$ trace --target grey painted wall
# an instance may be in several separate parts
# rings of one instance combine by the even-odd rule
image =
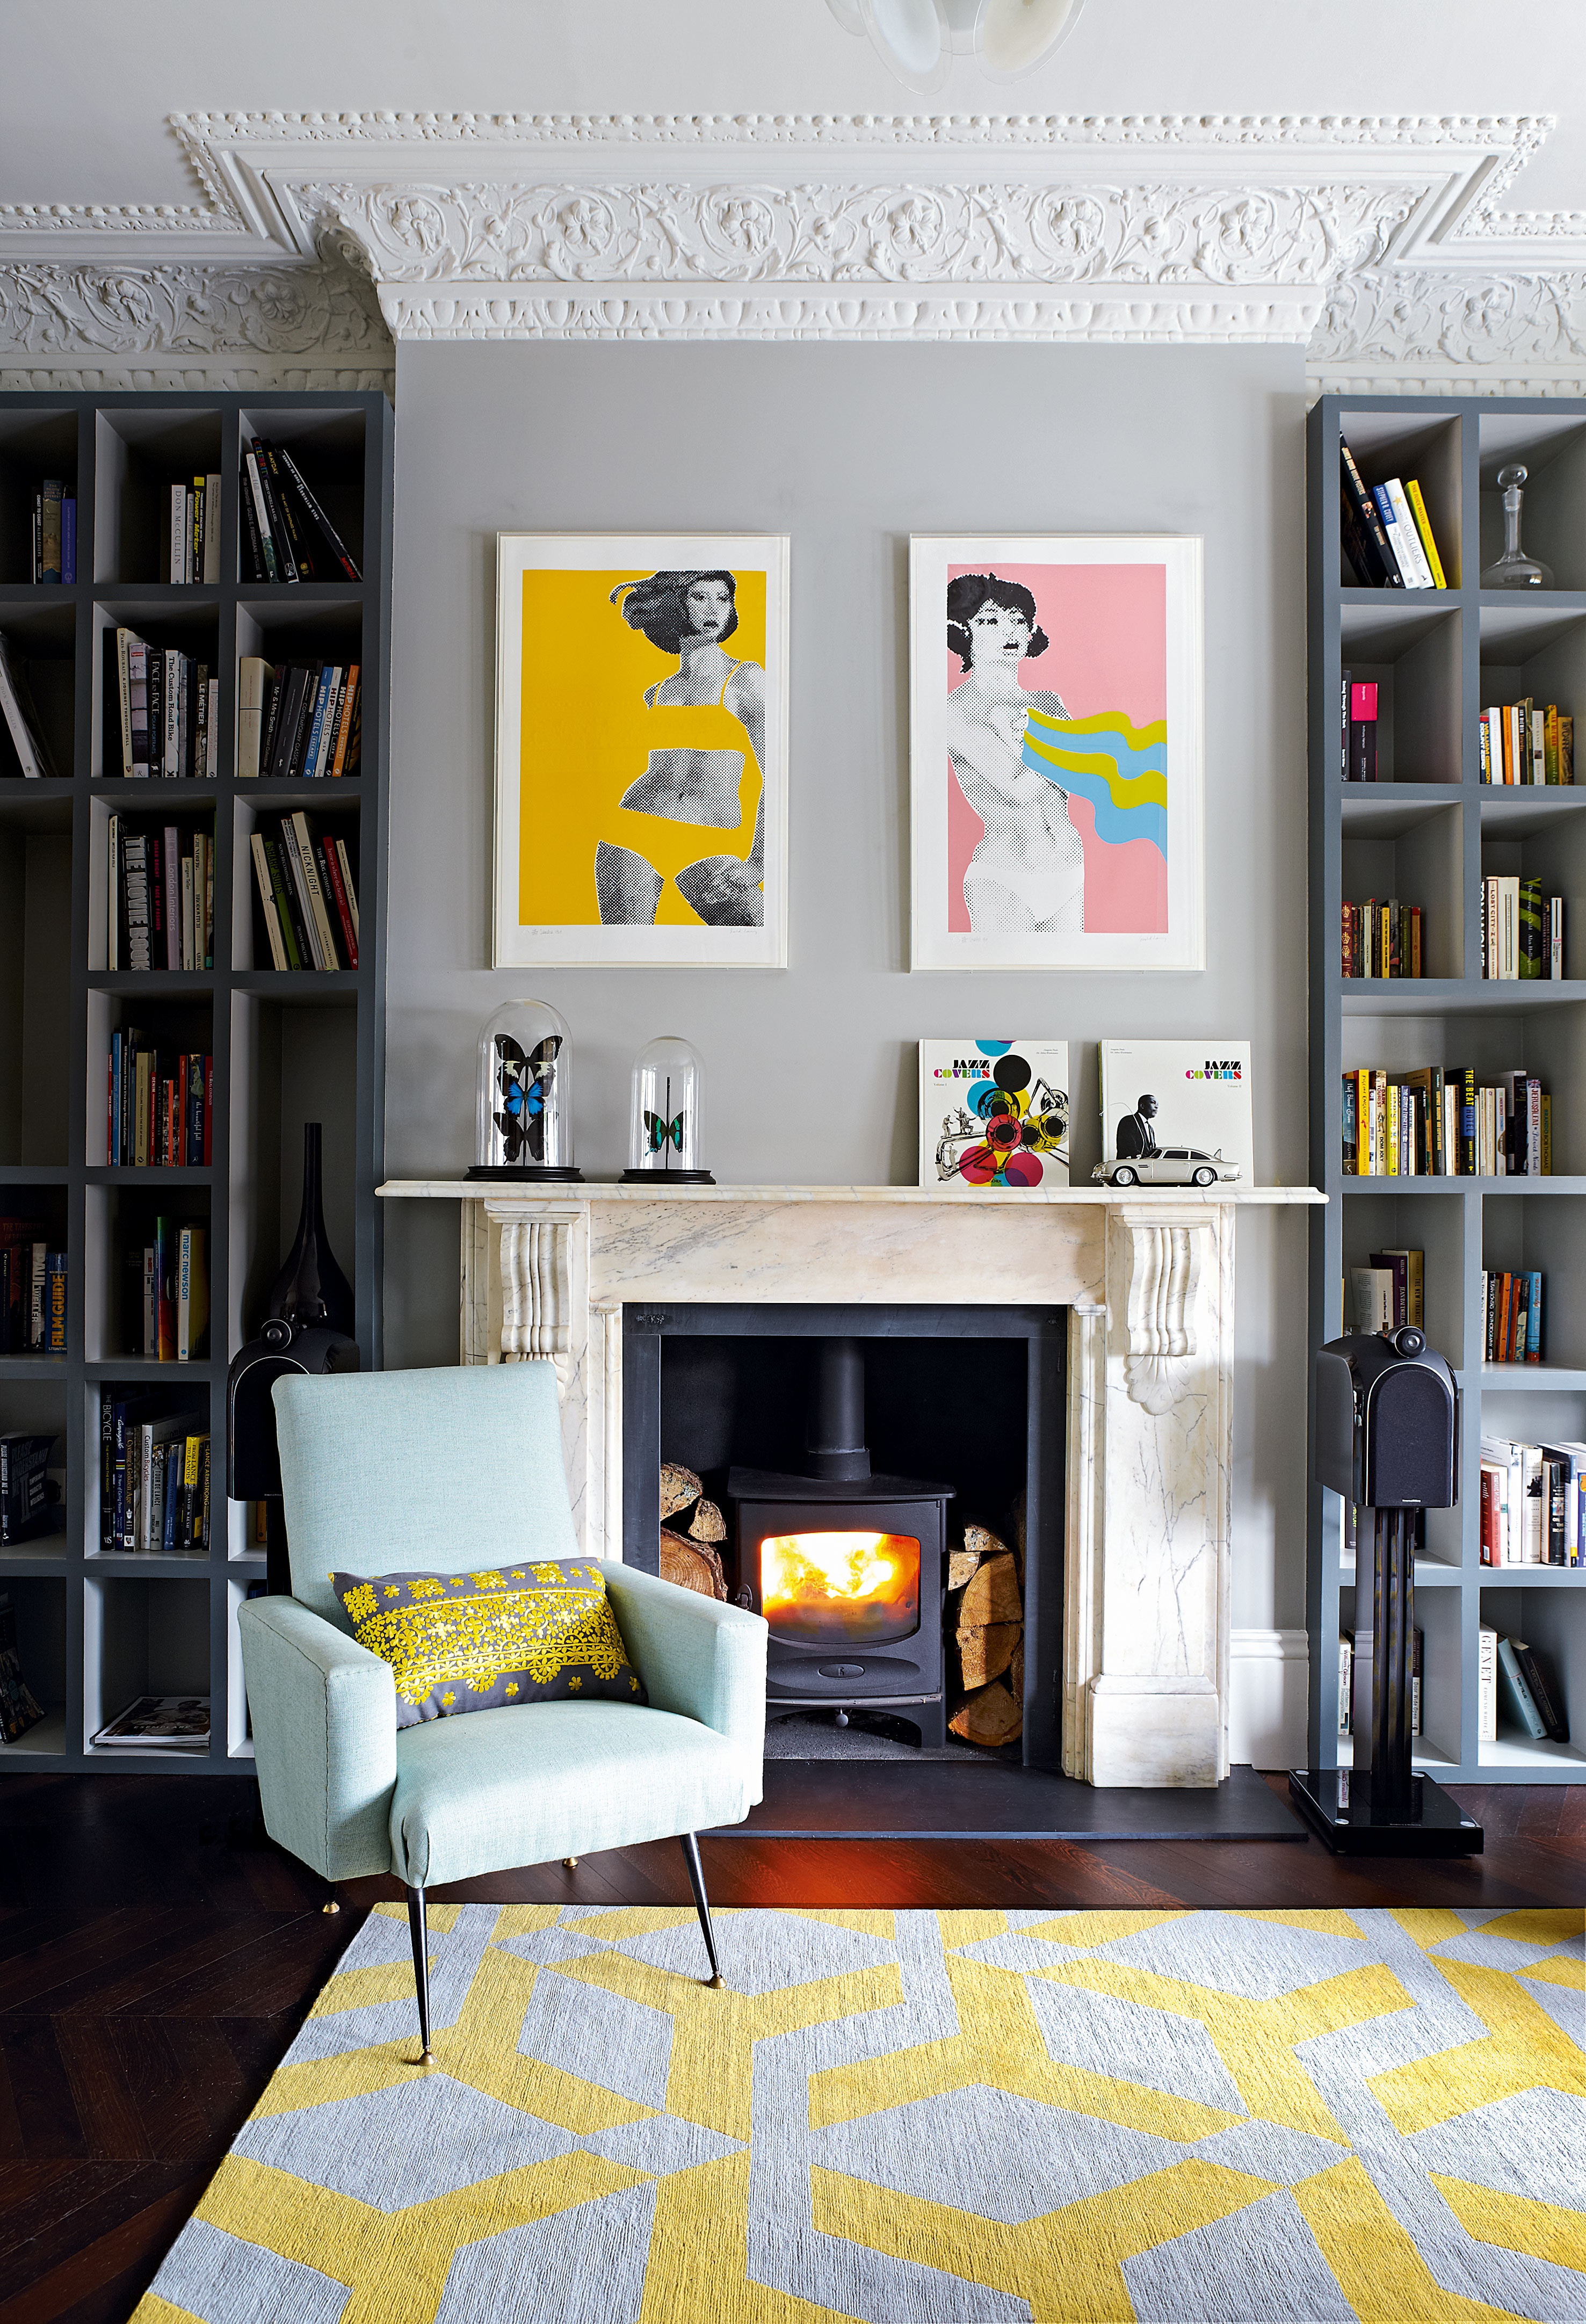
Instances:
[[[1074,1047],[1075,1181],[1100,1155],[1094,1042],[1103,1035],[1167,1033],[1252,1038],[1258,1175],[1298,1183],[1305,1174],[1303,361],[1299,349],[404,345],[399,347],[386,1157],[392,1177],[454,1170],[470,1160],[475,1041],[482,1020],[514,990],[541,993],[568,1019],[576,1047],[577,1155],[587,1176],[623,1167],[629,1065],[639,1045],[660,1031],[687,1035],[705,1061],[705,1157],[722,1182],[912,1182],[916,1171],[915,1041],[993,1024],[1067,1038]],[[1184,530],[1206,539],[1208,970],[1193,977],[908,973],[907,539],[910,531]],[[791,967],[786,972],[490,971],[494,533],[496,530],[786,530],[792,540]],[[1251,1627],[1304,1621],[1305,1216],[1267,1213],[1240,1221],[1234,1621]],[[456,1360],[457,1218],[453,1206],[392,1204],[386,1215],[386,1361],[395,1365]]]

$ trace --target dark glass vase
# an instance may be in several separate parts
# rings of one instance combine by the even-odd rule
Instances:
[[[301,1212],[294,1242],[270,1294],[267,1311],[270,1317],[283,1317],[300,1328],[324,1327],[355,1338],[355,1293],[329,1249],[323,1212],[321,1174],[321,1124],[310,1122],[304,1124],[304,1163]]]

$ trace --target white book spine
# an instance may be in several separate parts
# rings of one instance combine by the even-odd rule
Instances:
[[[1482,1625],[1479,1634],[1478,1697],[1479,1701],[1479,1742],[1495,1742],[1497,1738],[1497,1692],[1496,1687],[1497,1631]]]
[[[1434,588],[1435,584],[1401,479],[1390,478],[1385,486],[1393,509],[1395,529],[1389,537],[1400,565],[1406,588]]]
[[[1545,713],[1539,709],[1533,709],[1531,715],[1531,783],[1535,786],[1545,786]]]
[[[169,508],[168,577],[172,584],[183,584],[188,578],[186,550],[187,530],[187,490],[180,484],[170,487]]]
[[[333,971],[338,966],[338,955],[331,924],[331,908],[319,880],[318,864],[306,816],[300,811],[292,816],[300,858],[304,866],[309,904],[315,921],[325,969]]]

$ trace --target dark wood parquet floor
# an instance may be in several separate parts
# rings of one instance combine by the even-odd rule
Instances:
[[[401,1893],[393,1881],[349,1884],[338,1915],[323,1914],[324,1887],[263,1837],[248,1781],[20,1775],[0,1787],[0,2324],[123,2324],[372,1903]],[[702,1849],[712,1900],[723,1905],[1348,1907],[1415,1903],[1467,1907],[1579,1906],[1586,1897],[1586,1790],[1495,1788],[1457,1794],[1488,1831],[1483,1857],[1428,1866],[1354,1864],[1332,1858],[1316,1840],[1240,1845],[716,1840]],[[435,1893],[488,1901],[687,1904],[682,1854],[669,1841]]]

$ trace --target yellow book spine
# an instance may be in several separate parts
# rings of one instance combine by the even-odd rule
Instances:
[[[1406,484],[1406,493],[1415,519],[1416,529],[1425,553],[1436,588],[1445,590],[1448,586],[1418,482],[1412,479]]]

